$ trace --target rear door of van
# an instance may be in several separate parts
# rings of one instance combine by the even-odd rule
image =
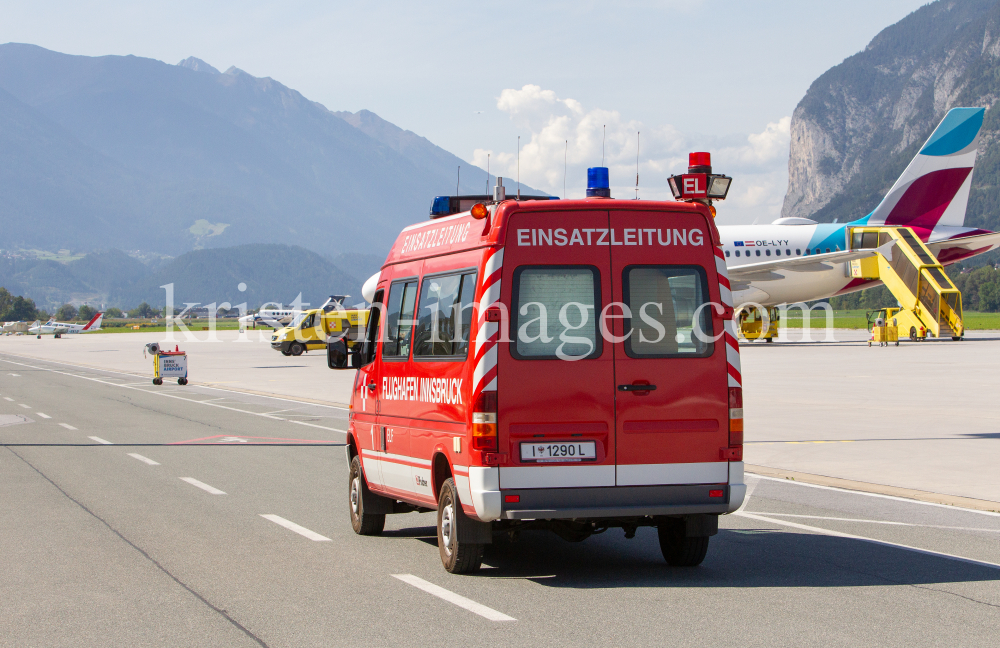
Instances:
[[[514,213],[509,221],[504,251],[501,297],[510,310],[509,353],[498,354],[498,437],[500,452],[509,454],[508,465],[500,469],[500,486],[504,489],[615,486],[614,348],[603,340],[598,324],[601,307],[613,300],[610,246],[600,243],[602,235],[607,242],[609,215],[608,211]]]
[[[722,459],[721,449],[728,447],[728,387],[724,340],[713,341],[713,302],[719,303],[714,251],[706,217],[699,214],[643,211],[612,211],[611,282],[617,307],[610,312],[624,317],[611,319],[617,334],[613,348],[615,377],[617,486],[727,483],[728,463]]]

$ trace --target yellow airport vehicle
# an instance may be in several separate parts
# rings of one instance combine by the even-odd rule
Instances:
[[[962,299],[960,292],[944,271],[944,267],[909,227],[857,227],[850,230],[851,249],[877,249],[877,253],[871,257],[851,261],[847,269],[851,277],[868,280],[881,280],[901,305],[891,316],[897,321],[898,329],[915,341],[922,340],[929,335],[936,337],[950,337],[954,340],[961,340],[964,334]]]
[[[297,325],[276,330],[271,337],[271,347],[286,356],[298,356],[310,350],[325,350],[328,339],[344,337],[352,347],[358,338],[359,332],[367,323],[369,311],[353,309],[348,310],[342,309],[326,310],[320,308],[307,311]]]
[[[767,307],[767,316],[768,324],[765,330],[764,325],[765,317],[760,309],[754,306],[749,306],[739,310],[739,332],[746,340],[755,340],[764,339],[768,343],[772,343],[774,337],[778,335],[778,324],[780,317],[779,309],[772,307]]]
[[[886,308],[879,310],[867,312],[868,328],[872,335],[867,345],[871,347],[873,342],[877,343],[879,347],[888,345],[893,342],[895,346],[899,346],[897,318],[894,316],[902,310],[898,308]]]

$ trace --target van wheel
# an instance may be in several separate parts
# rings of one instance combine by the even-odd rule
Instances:
[[[460,516],[464,516],[454,483],[453,478],[447,478],[441,488],[438,503],[437,528],[439,551],[444,568],[450,573],[459,574],[471,573],[479,570],[483,558],[484,548],[483,544],[475,544],[458,541],[458,525]]]
[[[292,356],[300,356],[303,351],[303,346],[299,343],[295,342],[289,347],[289,351]]]
[[[385,514],[373,514],[364,512],[364,497],[368,490],[363,475],[360,456],[356,455],[351,462],[349,477],[349,505],[352,528],[356,534],[369,536],[382,534],[385,523]]]
[[[698,537],[685,537],[682,525],[662,525],[657,528],[661,551],[667,563],[672,566],[683,567],[692,567],[701,564],[706,556],[710,538],[706,536]]]

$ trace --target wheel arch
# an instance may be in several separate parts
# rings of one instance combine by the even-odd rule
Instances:
[[[452,478],[454,475],[453,469],[447,456],[442,450],[438,449],[433,456],[431,474],[434,500],[437,502],[442,485],[448,478]]]

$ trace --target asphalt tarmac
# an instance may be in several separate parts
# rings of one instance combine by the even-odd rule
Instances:
[[[440,567],[432,514],[391,515],[382,537],[356,537],[349,524],[344,450],[345,409],[195,385],[155,387],[137,376],[0,354],[0,621],[0,646],[425,646],[429,644],[472,646],[602,645],[753,646],[795,645],[994,646],[1000,625],[1000,515],[750,475],[751,494],[744,510],[723,518],[702,567],[670,568],[662,561],[653,530],[643,529],[630,541],[617,529],[575,544],[542,532],[522,534],[518,541],[490,546],[480,575],[452,577]]]

